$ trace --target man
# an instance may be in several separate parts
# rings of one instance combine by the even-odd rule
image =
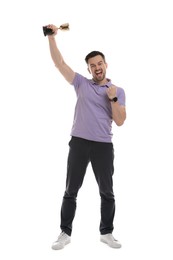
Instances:
[[[112,141],[111,125],[113,121],[119,126],[123,125],[126,118],[125,101],[125,94],[123,89],[112,84],[111,80],[106,78],[106,73],[107,65],[104,54],[98,51],[94,51],[88,54],[85,59],[87,64],[89,73],[92,75],[92,79],[88,79],[73,71],[65,62],[57,46],[55,39],[58,29],[53,25],[46,26],[53,30],[54,34],[48,36],[50,50],[51,56],[58,70],[70,84],[74,86],[77,96],[77,100],[75,109],[74,118],[71,134],[71,139],[69,143],[69,152],[67,166],[66,186],[61,209],[61,224],[60,226],[62,231],[57,240],[52,244],[52,249],[61,249],[71,241],[70,239],[72,231],[72,223],[75,215],[77,194],[82,185],[85,173],[89,162],[91,163],[94,174],[99,187],[99,191],[101,200],[100,242],[101,241],[114,248],[120,248],[121,244],[112,236],[113,228],[113,222],[115,211],[115,203],[112,178],[114,170],[113,162],[114,158],[114,153]]]

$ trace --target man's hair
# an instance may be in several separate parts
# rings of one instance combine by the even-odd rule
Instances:
[[[94,57],[98,55],[102,56],[102,57],[105,63],[105,57],[103,53],[99,51],[93,51],[89,53],[85,58],[86,63],[88,64],[88,61],[89,59]]]

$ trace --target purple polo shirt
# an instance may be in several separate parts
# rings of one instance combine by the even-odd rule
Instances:
[[[112,85],[110,79],[107,84],[102,86],[99,85],[92,80],[86,78],[80,74],[76,73],[74,79],[72,83],[76,91],[77,99],[74,116],[73,127],[72,125],[71,136],[78,137],[93,141],[103,142],[110,143],[112,139],[112,112],[111,105],[106,92],[107,88]],[[121,105],[125,106],[125,94],[122,88],[117,87],[117,93],[118,101]]]

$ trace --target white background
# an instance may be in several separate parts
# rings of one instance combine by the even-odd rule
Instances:
[[[173,54],[172,25],[173,21],[171,1],[138,0],[104,1],[99,0],[34,1],[1,1],[0,12],[1,25],[0,58],[0,207],[0,258],[4,260],[8,259],[66,259],[70,257],[75,259],[88,258],[95,256],[99,259],[132,259],[136,260],[151,259],[173,259],[172,249],[173,218],[172,201],[173,194],[172,187],[172,134],[173,130],[172,121]],[[107,76],[117,85],[125,89],[127,101],[127,119],[124,125],[119,128],[114,125],[115,168],[114,185],[116,200],[116,210],[114,235],[122,244],[122,249],[114,250],[99,242],[100,200],[96,183],[89,165],[82,189],[79,191],[77,211],[73,226],[72,243],[62,251],[51,251],[52,242],[59,236],[60,207],[65,186],[66,162],[76,96],[73,89],[63,78],[56,69],[50,57],[47,38],[43,35],[42,26],[51,23],[58,25],[69,21],[70,32],[59,32],[56,38],[59,47],[67,63],[76,71],[90,78],[84,59],[89,52],[96,49],[102,51],[106,56],[108,65]]]

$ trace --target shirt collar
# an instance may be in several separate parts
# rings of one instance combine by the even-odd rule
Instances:
[[[108,79],[107,77],[107,83],[104,85],[98,85],[92,78],[90,81],[92,84],[97,85],[101,87],[107,87],[107,88],[111,86],[112,84],[111,79]]]

